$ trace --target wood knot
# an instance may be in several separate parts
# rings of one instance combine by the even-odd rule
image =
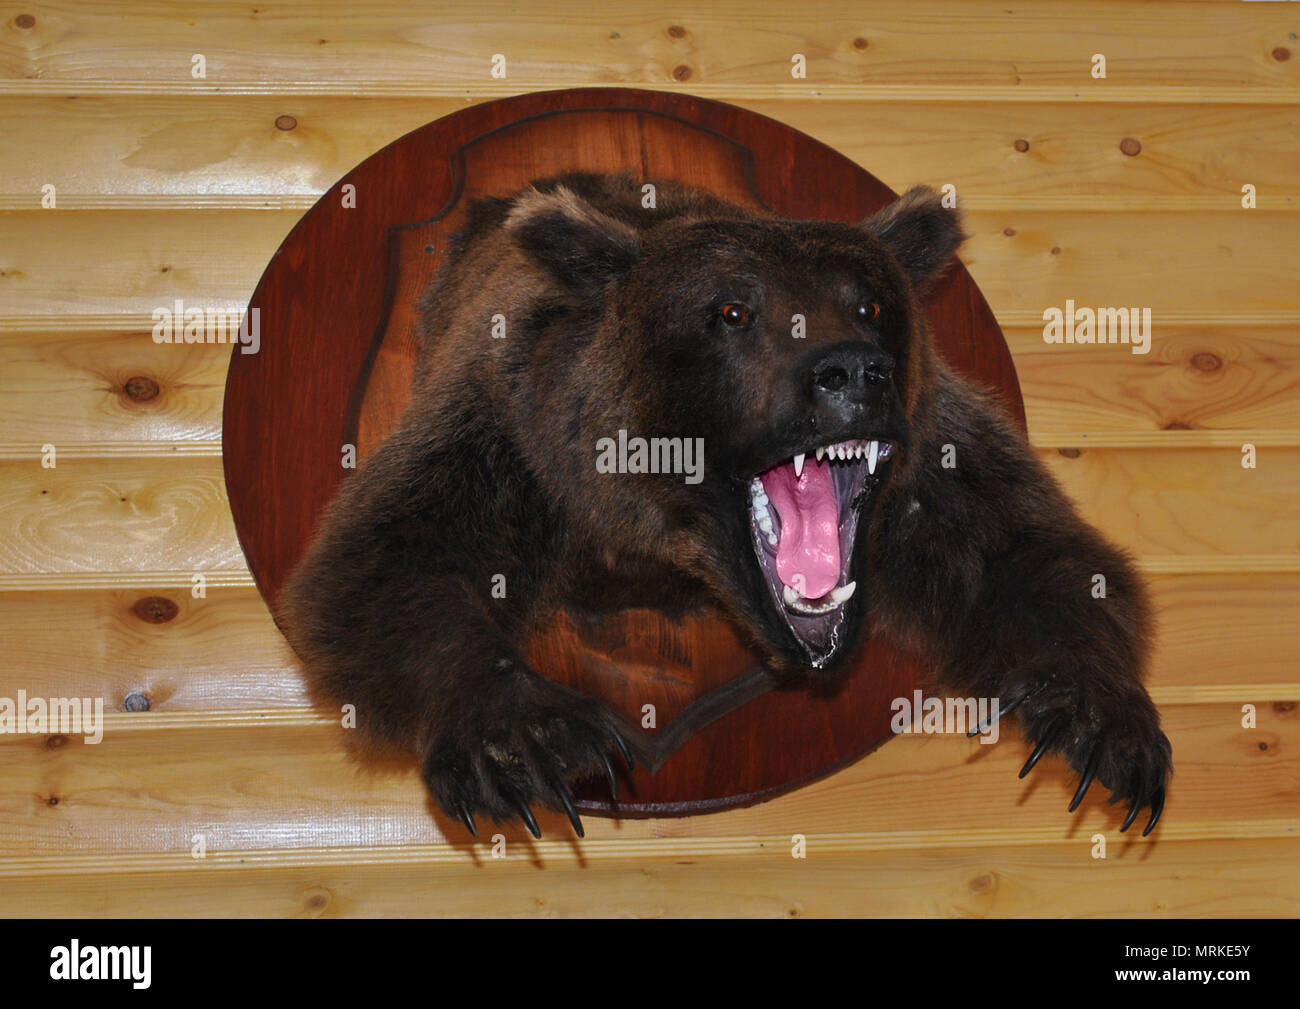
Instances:
[[[149,402],[157,398],[160,392],[160,386],[154,379],[143,376],[132,376],[126,380],[123,386],[124,394],[130,399],[139,403]]]
[[[1061,248],[1058,246],[1053,246],[1050,251],[1050,254],[1055,256],[1061,254]]]
[[[1258,749],[1261,751],[1267,751],[1269,747],[1267,742],[1262,741],[1258,743]]]
[[[1081,450],[1077,448],[1059,448],[1057,453],[1066,458],[1075,459],[1081,457]]]
[[[1275,713],[1282,714],[1286,714],[1295,710],[1296,706],[1296,702],[1274,702],[1272,706]]]
[[[173,619],[178,615],[179,607],[175,602],[165,597],[157,596],[150,596],[138,600],[132,607],[132,612],[140,619],[148,623],[159,624],[165,623]]]
[[[681,82],[687,81],[691,78],[692,74],[691,68],[684,64],[680,64],[673,69],[672,74],[673,78]]]
[[[1194,369],[1203,372],[1213,372],[1219,370],[1222,366],[1222,359],[1217,355],[1211,352],[1198,352],[1191,359],[1191,364]]]
[[[989,892],[994,888],[995,880],[991,874],[985,873],[977,876],[970,880],[969,885],[970,892],[974,894],[980,894]]]
[[[294,116],[285,114],[278,117],[275,121],[275,126],[282,131],[289,131],[294,129],[298,124]]]
[[[51,750],[58,749],[68,744],[68,737],[62,733],[48,736],[44,744],[46,748]]]
[[[33,15],[24,13],[15,17],[14,22],[15,27],[22,29],[31,29],[35,24],[35,18]]]
[[[316,912],[324,910],[331,902],[332,894],[328,889],[321,887],[312,887],[305,896],[304,905],[308,910]]]
[[[863,50],[867,49],[869,45],[869,41],[864,37],[859,36],[854,38],[852,42],[852,47],[858,50]]]
[[[1015,140],[1014,145],[1015,150],[1022,153],[1026,152],[1031,148],[1029,143],[1026,139],[1020,138]]]
[[[47,800],[47,804],[52,807],[58,805],[60,801],[57,796],[52,796]]]
[[[1271,54],[1274,60],[1281,62],[1287,62],[1291,57],[1291,53],[1289,49],[1285,47],[1280,46],[1273,49]]]
[[[1177,420],[1167,422],[1162,425],[1162,430],[1171,431],[1188,431],[1193,430],[1193,427],[1185,422]]]
[[[1127,137],[1121,140],[1119,147],[1122,153],[1130,157],[1135,156],[1141,152],[1142,148],[1140,141],[1132,137]]]
[[[1016,233],[1015,228],[1008,227],[1003,229],[1003,234],[1008,237],[1013,237]]]
[[[668,27],[667,32],[670,37],[676,39],[684,38],[687,34],[686,29],[679,25],[672,25]]]

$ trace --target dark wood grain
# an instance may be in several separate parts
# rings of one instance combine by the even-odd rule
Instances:
[[[406,404],[417,349],[415,300],[434,275],[471,196],[510,193],[537,177],[566,170],[632,171],[651,181],[674,178],[789,217],[857,222],[893,199],[894,194],[873,176],[833,150],[794,129],[741,108],[680,94],[624,89],[587,88],[525,95],[474,106],[416,130],[370,157],[325,194],[276,251],[249,304],[261,312],[262,349],[259,355],[234,354],[227,382],[224,422],[225,473],[236,527],[256,583],[273,610],[282,584],[309,541],[317,517],[345,477],[340,461],[343,444],[356,444],[363,459],[392,428]],[[643,705],[655,704],[658,728],[643,733],[641,752],[657,771],[636,773],[633,792],[616,805],[618,815],[670,815],[739,806],[789,790],[853,761],[889,739],[890,702],[923,684],[922,671],[881,642],[864,642],[848,665],[851,671],[822,693],[772,689],[728,624],[707,614],[676,624],[651,611],[630,611],[599,626],[579,626],[563,615],[533,642],[529,658],[540,672],[601,698],[639,725]],[[935,291],[927,307],[939,350],[957,369],[998,390],[1011,415],[1024,427],[1024,412],[1014,368],[999,327],[967,272],[958,266]],[[589,811],[610,812],[608,795],[592,786],[580,804]],[[356,209],[343,207],[343,186],[355,186]]]

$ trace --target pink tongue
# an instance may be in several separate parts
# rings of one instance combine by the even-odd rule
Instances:
[[[761,481],[770,500],[776,509],[781,524],[776,563],[777,572],[782,582],[807,598],[816,599],[835,589],[840,577],[839,504],[829,462],[820,463],[810,456],[805,461],[801,477],[796,478],[793,463],[780,465],[762,474]]]

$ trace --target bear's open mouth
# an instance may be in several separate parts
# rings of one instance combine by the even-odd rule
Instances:
[[[854,439],[823,446],[810,453],[801,453],[752,477],[749,485],[751,526],[756,552],[776,607],[806,651],[811,664],[819,669],[838,651],[845,606],[858,589],[849,577],[861,508],[877,477],[879,464],[893,455],[895,446],[890,441]]]

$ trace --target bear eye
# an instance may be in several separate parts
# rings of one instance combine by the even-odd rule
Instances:
[[[751,312],[750,307],[742,303],[728,303],[721,308],[721,315],[723,320],[728,326],[739,327],[748,325],[751,319]]]
[[[879,319],[880,313],[880,307],[878,303],[865,301],[859,303],[856,310],[861,321],[868,323],[874,323]]]

